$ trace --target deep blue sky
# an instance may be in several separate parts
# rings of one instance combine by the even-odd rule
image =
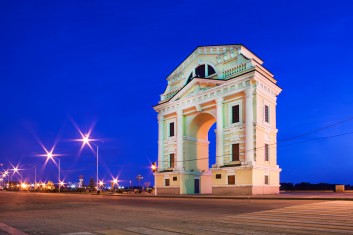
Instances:
[[[157,116],[152,108],[158,101],[167,84],[165,78],[178,65],[199,45],[230,44],[243,44],[264,60],[264,66],[273,73],[283,91],[278,98],[277,114],[278,126],[278,162],[282,169],[281,182],[311,182],[348,183],[353,184],[353,134],[341,135],[353,131],[353,59],[353,3],[346,1],[181,1],[175,3],[168,1],[0,1],[0,161],[6,166],[20,164],[25,178],[33,177],[33,169],[29,164],[38,165],[38,179],[57,181],[57,171],[55,166],[51,161],[44,167],[45,160],[35,155],[44,153],[37,140],[41,140],[48,149],[58,140],[55,152],[66,155],[61,158],[62,174],[66,181],[78,181],[78,175],[84,175],[86,182],[95,175],[95,157],[87,148],[79,155],[80,144],[68,140],[80,137],[70,119],[74,120],[83,132],[87,132],[92,124],[96,123],[91,137],[105,139],[100,145],[100,177],[110,181],[111,176],[119,176],[121,180],[134,180],[139,172],[145,177],[145,181],[153,181],[149,168],[149,162],[157,160]],[[327,127],[340,121],[336,126]],[[328,139],[321,138],[338,135]]]

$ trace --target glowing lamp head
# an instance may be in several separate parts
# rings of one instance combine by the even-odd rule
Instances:
[[[53,159],[53,155],[52,152],[48,152],[47,155],[48,160],[49,159]]]
[[[156,172],[157,170],[157,166],[155,161],[153,164],[152,162],[151,168],[153,172]]]
[[[63,186],[64,184],[64,182],[60,182],[60,185]]]
[[[113,183],[116,184],[117,184],[118,180],[117,179],[113,179]]]
[[[84,138],[82,140],[85,145],[89,144],[90,138],[89,140],[89,135],[88,134],[82,137]]]
[[[18,171],[18,167],[14,167],[13,169],[14,173],[17,173]]]
[[[100,181],[99,184],[101,186],[103,186],[103,181]]]

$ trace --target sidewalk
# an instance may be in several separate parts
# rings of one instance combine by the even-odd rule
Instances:
[[[308,192],[282,192],[277,195],[227,195],[223,196],[213,195],[203,195],[199,194],[181,195],[158,195],[156,196],[152,194],[143,193],[139,194],[101,194],[107,196],[116,196],[139,197],[145,197],[168,198],[184,198],[207,199],[243,199],[266,200],[338,200],[353,201],[353,192],[336,193],[334,192],[315,192],[312,191]]]

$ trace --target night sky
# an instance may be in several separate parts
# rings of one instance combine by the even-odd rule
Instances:
[[[158,159],[158,131],[157,114],[153,109],[167,85],[165,78],[199,45],[243,44],[265,61],[263,66],[273,73],[283,91],[278,98],[277,114],[278,142],[278,163],[282,169],[281,182],[320,182],[353,184],[353,13],[353,2],[347,1],[193,1],[90,1],[9,1],[0,1],[0,162],[7,168],[18,165],[22,170],[23,178],[34,180],[34,165],[37,165],[37,180],[50,180],[57,182],[57,166],[40,155],[46,153],[40,144],[49,150],[55,145],[54,154],[60,154],[62,179],[76,183],[80,174],[87,183],[90,177],[95,178],[96,156],[87,146],[80,151],[81,143],[72,141],[81,137],[75,125],[84,133],[91,131],[91,138],[103,140],[95,143],[99,146],[100,168],[100,179],[107,181],[117,176],[127,186],[130,179],[137,185],[136,177],[140,172],[144,177],[144,181],[154,182],[149,163]],[[210,130],[211,156],[216,146]]]

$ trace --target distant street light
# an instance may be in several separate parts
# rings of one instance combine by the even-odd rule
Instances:
[[[21,175],[19,173],[20,169],[18,168],[18,164],[17,166],[12,166],[14,167],[10,170],[13,172],[11,176],[11,180],[12,182],[12,178],[15,173],[19,174],[20,176],[21,176],[21,181],[22,183],[22,175]]]
[[[101,181],[99,183],[100,189],[103,187],[104,183],[105,182]]]
[[[61,183],[62,183],[61,180],[60,171],[61,173],[61,168],[60,164],[61,166],[60,158],[58,158],[58,193],[60,193]],[[55,162],[54,157],[56,156],[60,156],[57,154],[53,154],[53,149],[50,151],[44,150],[47,152],[45,156],[47,157],[47,160],[51,160]]]
[[[30,166],[34,167],[34,189],[36,189],[37,185],[36,187],[37,183],[37,173],[36,168],[37,170],[36,165],[32,164],[27,164]]]
[[[112,192],[115,192],[115,185],[119,186],[118,183],[119,182],[118,178],[113,178],[112,183],[111,187],[112,185]]]
[[[138,181],[139,191],[140,189],[140,180],[144,179],[142,178],[144,177],[140,174],[139,173],[136,177],[136,178]]]

